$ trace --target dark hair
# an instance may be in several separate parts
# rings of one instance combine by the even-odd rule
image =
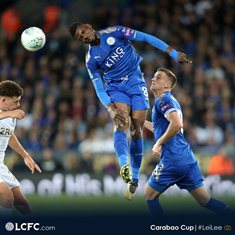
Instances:
[[[69,27],[69,31],[72,37],[75,38],[75,35],[77,28],[78,27],[82,25],[83,24],[79,22],[76,22],[72,23]]]
[[[0,96],[13,97],[19,97],[23,95],[23,90],[16,82],[8,80],[6,80],[1,82],[0,83]]]
[[[171,82],[171,89],[173,89],[177,83],[177,78],[175,74],[171,71],[168,69],[164,68],[160,68],[156,71],[161,71],[165,73],[167,75]]]

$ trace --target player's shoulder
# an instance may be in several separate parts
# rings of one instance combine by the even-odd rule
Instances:
[[[166,92],[157,97],[157,100],[161,102],[162,101],[167,101],[171,100],[171,93],[170,92]]]
[[[99,31],[98,32],[101,36],[106,34],[110,34],[116,32],[118,32],[120,30],[120,26],[109,26],[109,27],[102,29]]]
[[[160,106],[164,105],[168,103],[169,104],[173,102],[172,96],[171,93],[167,92],[162,94],[156,98],[155,103],[156,105],[162,107]]]

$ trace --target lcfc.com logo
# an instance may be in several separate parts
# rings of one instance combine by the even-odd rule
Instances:
[[[15,224],[11,222],[7,222],[9,223],[6,223],[5,227],[7,231],[14,231],[12,230],[19,231],[21,230],[26,231],[30,231],[31,229],[36,231],[39,230],[39,223],[20,223],[22,224],[15,223]]]

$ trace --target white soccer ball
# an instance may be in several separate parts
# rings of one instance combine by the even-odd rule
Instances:
[[[41,49],[45,44],[46,42],[46,38],[45,34],[42,29],[41,29],[37,27],[29,27],[22,32],[21,37],[21,42],[24,48],[29,51],[37,51]]]

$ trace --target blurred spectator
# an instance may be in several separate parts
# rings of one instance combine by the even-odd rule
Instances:
[[[212,156],[212,157],[209,163],[208,168],[208,172],[206,173],[211,174],[226,175],[230,176],[234,174],[235,173],[235,169],[232,160],[222,152],[220,152],[217,154]]]
[[[1,25],[4,31],[6,40],[9,42],[15,41],[22,26],[22,25],[19,13],[14,7],[10,8],[9,8],[2,13],[1,20]]]

